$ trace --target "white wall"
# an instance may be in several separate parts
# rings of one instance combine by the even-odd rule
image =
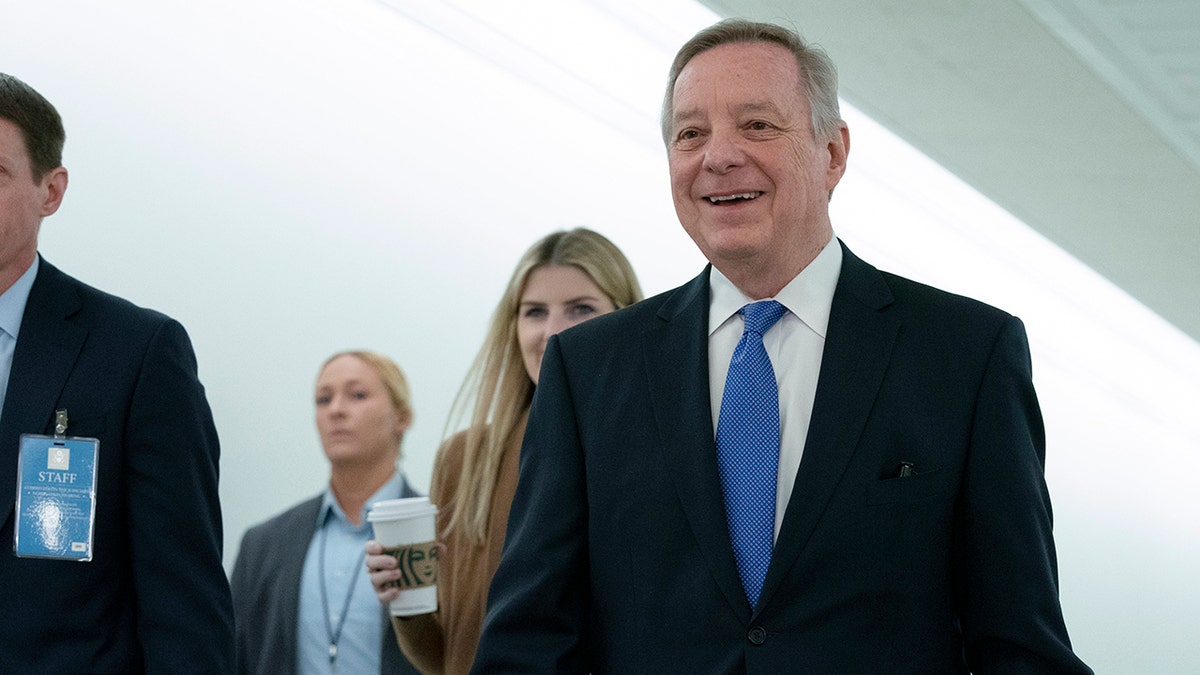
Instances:
[[[53,263],[94,285],[180,318],[193,338],[222,441],[222,492],[229,566],[244,528],[323,488],[328,471],[312,423],[312,386],[319,362],[336,350],[363,346],[393,356],[408,374],[414,393],[415,423],[405,440],[406,469],[415,483],[425,488],[450,405],[516,259],[534,240],[555,229],[587,226],[609,235],[631,258],[647,291],[660,291],[698,272],[703,262],[672,215],[664,159],[652,114],[645,119],[646,138],[631,139],[565,100],[511,74],[376,2],[324,0],[184,3],[128,0],[110,4],[54,1],[0,4],[0,69],[22,78],[53,101],[65,120],[70,184],[63,208],[42,225],[41,252]],[[652,65],[657,88],[667,65]]]
[[[655,116],[670,55],[711,14],[682,0],[652,4],[632,1],[476,3],[475,18],[441,2],[349,0],[154,1],[0,0],[0,70],[19,76],[54,101],[65,119],[71,183],[63,209],[42,226],[41,249],[49,261],[95,285],[176,316],[193,337],[221,437],[227,566],[245,528],[322,489],[327,472],[311,419],[311,387],[318,363],[335,350],[364,346],[396,357],[413,382],[416,422],[405,441],[408,475],[424,487],[452,399],[515,260],[533,240],[554,229],[585,225],[609,235],[628,254],[650,294],[693,277],[703,262],[675,221]],[[1029,330],[1049,440],[1047,476],[1055,506],[1063,604],[1077,649],[1099,672],[1200,672],[1199,508],[1191,482],[1200,470],[1200,347],[896,141],[852,110],[846,110],[854,138],[850,172],[833,200],[835,227],[855,251],[878,266],[992,302],[1022,316]],[[516,43],[491,26],[519,14],[524,23],[505,27]],[[613,31],[620,31],[620,50],[607,49]],[[607,53],[599,66],[585,57]]]

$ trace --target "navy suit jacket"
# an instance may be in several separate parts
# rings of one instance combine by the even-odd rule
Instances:
[[[522,452],[520,475],[502,562],[493,582],[475,672],[576,673],[1013,673],[1090,672],[1072,653],[1058,599],[1050,504],[1043,476],[1044,439],[1023,326],[1016,318],[986,305],[880,272],[844,249],[843,269],[835,292],[810,428],[758,606],[751,608],[741,587],[727,530],[711,417],[707,360],[708,271],[680,288],[558,334],[546,350]],[[900,462],[913,463],[915,475],[899,477]]]
[[[324,495],[317,495],[246,531],[243,537],[231,579],[237,625],[238,672],[243,675],[293,675],[297,666],[297,638],[301,576]],[[379,605],[380,621],[384,625],[380,671],[382,675],[418,675],[416,669],[407,662],[400,650],[386,609]],[[404,480],[401,497],[421,496]]]
[[[83,672],[232,673],[234,666],[233,617],[228,585],[222,566],[222,531],[218,489],[218,441],[190,342],[182,326],[172,319],[84,285],[42,260],[28,300],[17,341],[0,427],[0,542],[1,617],[0,662],[6,672]],[[17,558],[12,550],[18,441],[22,433],[51,434],[56,409],[68,410],[68,435],[99,438],[93,560],[86,562]]]

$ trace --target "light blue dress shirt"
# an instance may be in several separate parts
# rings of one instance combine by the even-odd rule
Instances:
[[[301,576],[297,644],[297,672],[301,675],[328,675],[335,672],[350,675],[379,673],[383,634],[382,607],[370,583],[363,557],[364,545],[374,536],[365,515],[377,500],[401,498],[403,486],[402,473],[398,471],[368,500],[360,516],[361,525],[353,525],[346,516],[328,487],[318,516],[317,527],[309,546]],[[336,670],[330,659],[331,630],[336,633],[341,628],[337,641]],[[320,575],[322,555],[324,559],[324,581]],[[322,583],[328,604],[322,602]],[[323,616],[327,611],[329,624]]]
[[[22,276],[0,295],[0,411],[3,411],[16,343],[26,304],[39,267],[40,257],[36,255],[34,261]],[[38,433],[41,430],[21,430]]]

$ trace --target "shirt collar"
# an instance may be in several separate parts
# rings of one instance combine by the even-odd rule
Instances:
[[[389,479],[366,502],[360,515],[360,524],[367,525],[366,516],[377,500],[400,498],[403,492],[403,474],[397,469]],[[332,491],[331,487],[327,487],[324,493],[322,503],[317,516],[317,524],[320,528],[331,518],[349,525],[349,520],[338,503]]]
[[[773,298],[749,298],[715,267],[711,267],[709,280],[710,288],[710,306],[708,332],[710,336],[744,306],[757,300],[774,299],[782,304],[812,330],[822,338],[826,335],[833,297],[841,271],[842,251],[837,237],[831,237],[830,241],[814,259]]]
[[[0,294],[0,329],[9,335],[15,340],[17,338],[27,301],[39,267],[40,256],[35,256],[34,262],[30,266],[7,290]]]

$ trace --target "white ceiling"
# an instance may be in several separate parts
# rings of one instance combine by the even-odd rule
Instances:
[[[1185,0],[701,0],[719,14],[780,22],[795,27],[808,39],[824,46],[839,66],[842,96],[1191,336],[1200,340],[1200,2]]]

